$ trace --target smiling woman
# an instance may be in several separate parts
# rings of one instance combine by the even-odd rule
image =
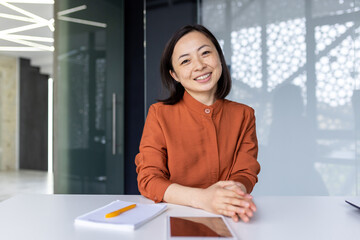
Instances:
[[[170,91],[170,95],[167,99],[160,101],[166,104],[174,104],[182,99],[184,91],[183,85],[178,81],[180,76],[176,78],[176,72],[175,68],[178,69],[178,65],[183,65],[181,69],[181,73],[184,74],[183,69],[188,69],[195,64],[208,64],[209,60],[205,59],[210,55],[210,59],[212,60],[216,59],[220,61],[221,66],[218,66],[218,62],[215,61],[215,66],[220,67],[220,71],[216,70],[217,75],[219,72],[220,76],[212,77],[218,81],[215,93],[216,98],[221,99],[225,98],[231,90],[231,80],[229,70],[221,67],[226,65],[225,59],[220,46],[213,34],[201,25],[196,25],[194,26],[188,26],[181,29],[177,32],[174,35],[169,41],[166,48],[164,50],[160,64],[161,64],[160,69],[163,85]],[[190,57],[196,57],[195,63],[190,62]],[[192,44],[194,44],[194,48],[192,56],[190,50]],[[178,54],[177,61],[173,63],[174,59],[176,60],[176,54]],[[188,43],[187,39],[195,42],[191,43]],[[188,50],[186,44],[191,45]],[[205,77],[203,76],[197,75],[194,77]],[[192,36],[196,36],[193,40]],[[179,62],[181,57],[182,62]]]
[[[217,84],[222,72],[221,62],[215,46],[206,36],[199,32],[195,31],[189,33],[179,40],[174,49],[172,63],[174,69],[170,71],[171,76],[185,88],[190,95],[199,101],[207,105],[212,105],[215,101],[215,93],[217,88]]]
[[[256,183],[260,167],[257,161],[257,143],[254,110],[248,106],[224,99],[230,91],[231,83],[230,75],[226,65],[222,51],[216,39],[207,29],[200,25],[188,25],[177,31],[169,41],[164,50],[161,62],[161,72],[163,84],[171,92],[169,97],[151,106],[146,120],[140,145],[140,151],[135,160],[137,167],[139,191],[145,196],[157,202],[162,201],[189,206],[232,217],[234,221],[242,220],[248,222],[256,208],[250,193]]]

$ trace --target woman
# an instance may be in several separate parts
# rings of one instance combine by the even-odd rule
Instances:
[[[260,167],[256,159],[258,150],[256,136],[254,111],[250,107],[224,99],[230,91],[231,85],[231,79],[219,44],[214,36],[204,27],[200,25],[188,25],[177,31],[169,41],[164,50],[161,61],[161,73],[164,86],[170,91],[170,97],[151,106],[146,120],[140,145],[140,151],[135,160],[137,167],[139,189],[141,194],[157,202],[164,201],[170,203],[185,205],[232,217],[235,222],[241,219],[246,222],[252,217],[256,207],[250,194],[257,180],[257,175],[260,171]]]

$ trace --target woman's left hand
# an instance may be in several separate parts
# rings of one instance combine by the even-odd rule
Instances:
[[[234,184],[225,187],[226,189],[231,190],[243,197],[243,200],[247,201],[249,203],[249,207],[243,207],[243,213],[234,213],[232,217],[232,218],[235,222],[239,221],[239,218],[245,222],[248,222],[253,215],[253,211],[254,213],[256,210],[256,206],[252,199],[254,198],[249,194],[246,193],[246,188],[243,184],[238,182],[234,182]]]

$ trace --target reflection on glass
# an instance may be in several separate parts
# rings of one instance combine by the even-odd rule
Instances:
[[[95,67],[96,71],[95,88],[95,129],[101,131],[101,130],[105,130],[105,119],[104,114],[105,116],[105,107],[106,107],[105,103],[106,85],[105,87],[106,79],[106,59],[104,58],[98,58],[100,59],[96,59]]]
[[[316,63],[317,84],[316,95],[319,102],[323,102],[333,107],[349,105],[354,87],[354,79],[352,75],[355,61],[353,51],[353,42],[352,35],[354,31],[354,22],[348,22],[344,24],[325,25],[316,27],[315,30],[315,38],[317,43],[316,52],[319,60]]]
[[[172,237],[217,237],[221,238],[228,237],[232,237],[232,235],[221,217],[170,217],[170,229]]]
[[[124,174],[123,163],[123,63],[123,1],[114,2],[110,0],[98,1],[81,0],[73,1],[64,0],[55,2],[55,9],[57,13],[55,37],[56,41],[55,63],[57,67],[55,74],[55,103],[54,147],[55,193],[123,193]],[[117,101],[112,101],[115,94]]]
[[[358,114],[354,106],[359,104],[360,99],[355,96],[360,88],[359,68],[360,64],[360,27],[358,17],[360,10],[360,5],[350,0],[335,1],[301,0],[288,1],[274,0],[265,1],[227,0],[218,1],[206,0],[201,4],[202,23],[212,31],[220,41],[231,70],[233,86],[229,99],[251,105],[256,111],[259,145],[259,160],[262,166],[262,170],[259,176],[259,183],[255,189],[255,194],[284,195],[355,195],[360,189],[358,164],[359,158],[357,142],[359,142],[358,125],[356,118]]]
[[[261,28],[259,27],[253,28],[241,29],[241,31],[231,31],[232,54],[231,61],[232,77],[233,81],[240,81],[252,88],[262,88],[262,74],[261,69],[262,65],[261,58]]]

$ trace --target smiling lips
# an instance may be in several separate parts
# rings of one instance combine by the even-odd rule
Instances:
[[[210,79],[211,73],[206,73],[208,74],[205,74],[194,79],[195,81],[196,79],[196,81],[201,83],[206,82]]]

